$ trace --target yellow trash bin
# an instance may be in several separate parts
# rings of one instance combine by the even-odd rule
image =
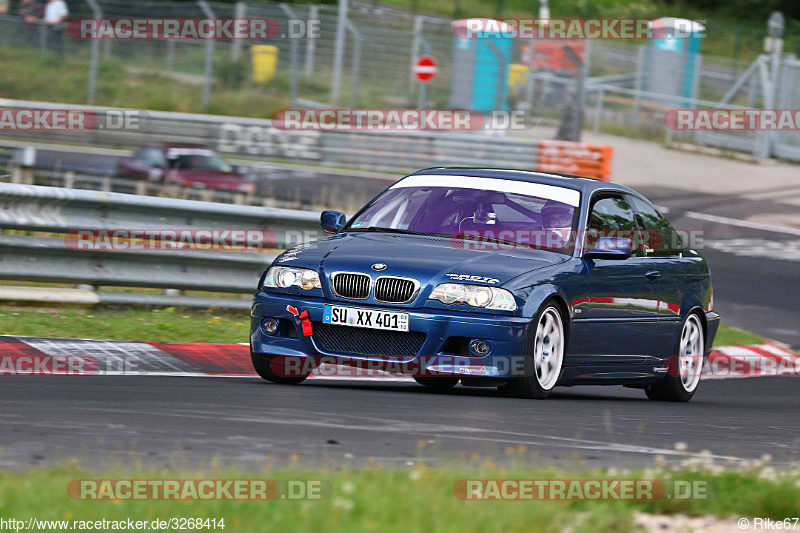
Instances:
[[[275,74],[279,51],[278,47],[273,45],[252,45],[251,50],[253,73],[253,80],[256,82],[265,82],[270,80]]]
[[[523,64],[510,64],[508,74],[508,83],[514,93],[518,88],[518,87],[524,84],[526,80],[526,75],[530,68]]]

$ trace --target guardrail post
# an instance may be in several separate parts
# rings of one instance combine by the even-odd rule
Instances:
[[[349,20],[346,21],[348,31],[352,34],[354,42],[352,66],[351,66],[350,89],[350,108],[356,108],[359,88],[360,71],[360,67],[362,48],[362,38],[360,32],[354,24]]]
[[[290,40],[290,106],[292,109],[296,108],[297,92],[298,60],[298,38],[287,33],[287,35]],[[279,6],[286,16],[289,21],[297,20],[295,13],[287,4],[281,3]]]
[[[331,105],[334,106],[338,105],[341,83],[341,76],[346,35],[346,25],[348,6],[348,0],[339,0],[338,5],[338,11],[336,37],[333,68],[333,77],[331,87]]]
[[[167,42],[167,71],[173,71],[174,69],[175,44],[175,41],[170,38]]]
[[[604,107],[604,102],[605,90],[602,88],[597,91],[598,96],[595,113],[594,128],[594,132],[599,134],[600,128],[601,120]]]
[[[767,109],[776,109],[778,102],[778,95],[781,59],[781,53],[776,51],[770,55],[771,77],[772,86],[771,87],[772,92],[770,100],[771,100],[771,104]],[[776,131],[769,131],[767,134],[768,140],[767,157],[771,156],[777,142],[778,136]]]
[[[637,53],[637,68],[634,88],[636,92],[634,94],[633,115],[633,126],[638,129],[639,126],[639,117],[641,102],[641,93],[643,81],[645,54],[646,50],[644,46],[640,46]]]
[[[204,74],[204,83],[202,99],[202,105],[203,109],[207,109],[210,103],[211,88],[213,72],[213,62],[215,46],[215,39],[211,38],[206,40],[206,52]],[[198,4],[204,12],[205,16],[211,19],[216,19],[215,15],[208,4],[205,0],[197,0]]]
[[[425,109],[427,104],[427,83],[417,81],[417,85],[419,86],[418,105],[418,109]],[[417,44],[417,51],[419,51],[419,45],[423,48],[426,54],[431,54],[431,47],[427,40],[420,34],[416,36]],[[412,62],[412,70],[413,72],[413,67],[416,63],[418,57],[415,57]],[[490,46],[495,46],[490,43],[489,42]]]
[[[414,24],[412,34],[412,41],[409,71],[409,81],[408,94],[412,93],[414,88],[415,78],[413,71],[414,66],[419,56],[420,39],[422,35],[424,21],[424,17],[420,15],[416,15],[414,19]]]
[[[97,39],[93,39],[91,45],[91,57],[87,104],[91,105],[95,104],[96,96],[97,77],[100,51],[100,41]],[[96,1],[97,0],[86,0],[93,12],[94,18],[102,18],[102,11]]]
[[[311,21],[315,21],[319,20],[319,6],[315,5],[311,5],[309,8],[309,12],[306,27],[307,31],[306,40],[305,58],[304,63],[304,72],[305,76],[309,77],[313,74],[316,39],[316,37],[312,37],[308,31]]]
[[[242,44],[242,39],[234,39],[231,49],[231,59],[232,63],[237,63],[240,59]],[[235,7],[235,12],[234,17],[237,19],[244,19],[246,16],[246,9],[247,7],[244,1],[237,1]]]

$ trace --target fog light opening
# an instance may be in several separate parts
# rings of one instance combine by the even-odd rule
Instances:
[[[273,318],[265,318],[262,322],[262,327],[265,333],[269,335],[274,335],[278,330],[278,321]]]
[[[489,352],[490,348],[489,344],[487,342],[480,340],[473,340],[469,346],[471,352],[476,355],[480,356],[484,356]]]

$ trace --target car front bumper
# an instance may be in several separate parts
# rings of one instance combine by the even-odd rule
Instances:
[[[293,295],[260,292],[256,294],[251,313],[251,329],[250,344],[252,353],[297,358],[313,358],[317,363],[326,362],[377,370],[385,370],[420,375],[452,375],[491,378],[506,378],[523,374],[523,354],[530,322],[529,318],[478,313],[444,311],[440,309],[384,307],[350,302],[329,301],[323,298],[303,298]],[[299,313],[307,311],[313,327],[322,322],[324,304],[350,307],[378,309],[409,314],[409,332],[425,333],[425,340],[416,354],[362,354],[325,351],[319,331],[304,337],[301,321],[289,308]],[[464,350],[454,353],[448,351],[454,344],[453,338],[458,339],[463,347],[473,340],[484,340],[490,347],[488,354],[479,357]],[[281,324],[276,335],[268,335],[261,326],[265,318],[277,319]],[[343,335],[358,335],[363,328],[344,326],[327,326],[331,328],[340,328]],[[370,335],[381,335],[380,330],[369,329]]]

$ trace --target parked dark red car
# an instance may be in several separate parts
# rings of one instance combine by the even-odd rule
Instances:
[[[201,186],[212,189],[249,193],[255,192],[256,185],[214,151],[201,146],[191,145],[154,145],[141,148],[130,157],[121,157],[117,163],[117,175],[121,177],[146,180],[186,186]]]

